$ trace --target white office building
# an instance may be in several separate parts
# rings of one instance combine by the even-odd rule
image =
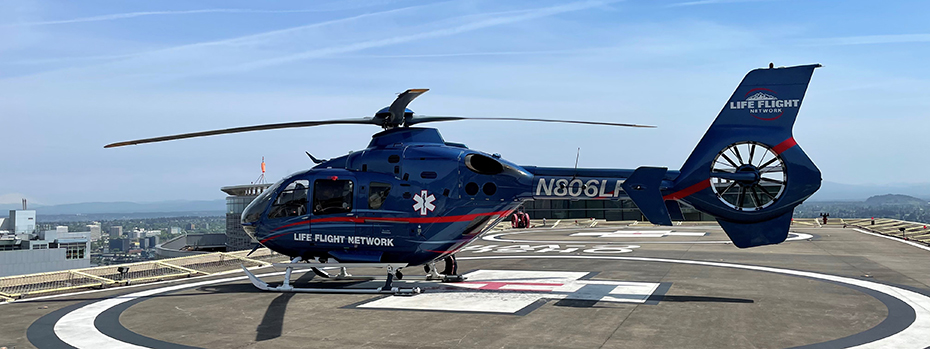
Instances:
[[[36,214],[34,210],[11,210],[8,218],[0,218],[0,267],[0,277],[90,267],[90,244],[92,232],[69,232],[67,227],[62,226],[52,230],[36,231]]]

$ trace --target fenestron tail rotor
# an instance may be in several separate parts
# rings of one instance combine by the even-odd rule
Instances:
[[[711,175],[711,186],[719,199],[728,206],[737,210],[746,211],[754,211],[762,209],[774,203],[781,197],[786,185],[786,171],[784,162],[772,149],[763,144],[755,142],[738,142],[728,146],[718,153],[712,164]]]
[[[454,116],[435,116],[415,115],[407,106],[416,98],[429,90],[427,89],[408,89],[407,91],[400,93],[391,105],[378,111],[373,117],[312,121],[305,121],[278,123],[213,130],[119,142],[109,144],[103,147],[109,148],[190,138],[265,130],[307,127],[340,124],[357,124],[376,125],[386,129],[391,129],[397,127],[406,127],[421,123],[447,121],[471,120],[500,121],[522,121],[577,124],[647,128],[652,128],[656,126],[620,123],[585,121],[501,117],[477,118]]]

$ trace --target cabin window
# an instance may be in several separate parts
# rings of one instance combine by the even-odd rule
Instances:
[[[350,180],[319,179],[314,182],[313,201],[313,214],[318,215],[342,213],[350,212],[352,210],[353,182]]]
[[[268,217],[270,219],[286,217],[291,217],[305,215],[307,212],[307,191],[309,187],[309,180],[297,180],[292,182],[279,194],[270,211]]]
[[[381,209],[384,202],[388,196],[391,189],[391,185],[386,183],[371,182],[369,186],[369,192],[368,203],[370,209]]]

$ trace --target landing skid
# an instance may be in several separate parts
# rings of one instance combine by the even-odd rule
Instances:
[[[281,285],[272,287],[260,279],[242,265],[242,268],[254,286],[264,291],[287,292],[322,293],[378,294],[413,295],[421,292],[420,287],[406,288],[394,287],[392,283],[395,275],[403,277],[399,270],[408,264],[402,263],[342,263],[338,264],[316,263],[298,263],[301,259],[297,257],[290,263],[275,264],[273,265],[286,267],[284,280]],[[341,267],[341,273],[335,278],[347,279],[352,277],[345,269],[352,267],[385,268],[387,277],[383,286],[372,289],[344,288],[296,288],[291,285],[291,275],[294,267],[310,268],[318,275],[322,277],[331,277],[321,268],[332,267]]]
[[[465,277],[456,274],[457,268],[457,262],[453,254],[444,258],[445,267],[442,273],[439,273],[435,261],[428,263],[424,268],[427,273],[426,280],[439,280],[443,282],[461,282],[465,281]]]

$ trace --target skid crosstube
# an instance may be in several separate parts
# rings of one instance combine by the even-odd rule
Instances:
[[[279,286],[271,286],[259,278],[246,268],[241,266],[243,270],[255,287],[263,291],[280,292],[323,293],[364,294],[379,294],[412,295],[422,292],[419,287],[405,288],[395,287],[392,284],[396,270],[392,264],[376,263],[351,263],[353,267],[377,267],[379,266],[387,269],[385,284],[381,287],[369,289],[351,288],[298,288],[291,286],[290,281],[291,274],[295,266],[314,268],[319,268],[315,264],[323,265],[326,263],[286,263],[277,265],[286,266],[284,282]],[[343,267],[342,265],[336,264],[328,264],[327,267]]]

